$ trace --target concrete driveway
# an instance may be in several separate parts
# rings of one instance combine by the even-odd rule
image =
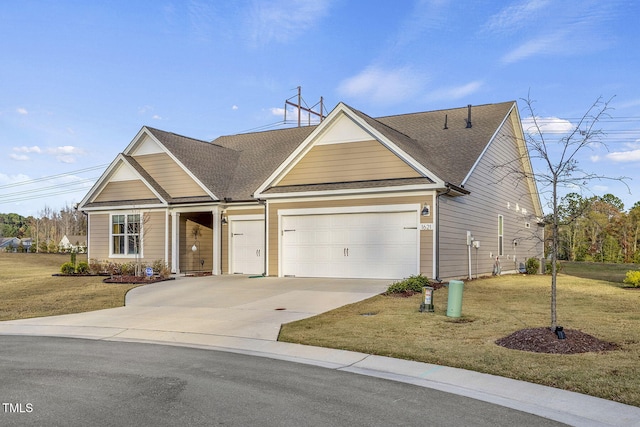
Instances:
[[[140,339],[166,341],[181,341],[177,335],[183,334],[241,338],[276,341],[282,324],[313,316],[341,306],[360,301],[385,291],[389,284],[390,280],[350,279],[319,279],[231,276],[209,276],[196,278],[179,277],[175,280],[135,288],[127,294],[125,307],[77,314],[10,321],[0,323],[0,333],[25,333],[33,335],[71,336],[93,338]]]

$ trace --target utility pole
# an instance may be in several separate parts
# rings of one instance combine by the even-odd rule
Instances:
[[[301,90],[301,86],[297,86],[297,95],[290,98],[285,101],[285,116],[284,120],[286,120],[287,105],[295,107],[297,110],[297,126],[301,128],[301,112],[304,111],[308,113],[308,125],[312,124],[311,123],[311,115],[319,117],[321,123],[325,117],[324,112],[323,97],[320,97],[320,102],[309,108],[305,102],[303,107],[304,100],[302,99]],[[319,105],[320,112],[317,112],[312,109]],[[297,97],[297,103],[295,103],[290,100]]]

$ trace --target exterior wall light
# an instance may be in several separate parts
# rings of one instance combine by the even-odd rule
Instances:
[[[424,216],[430,216],[430,205],[424,204],[423,209],[422,207],[421,215]]]

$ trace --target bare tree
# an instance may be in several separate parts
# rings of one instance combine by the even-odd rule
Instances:
[[[532,169],[520,167],[528,159],[519,159],[505,164],[495,165],[495,169],[506,169],[507,174],[519,180],[534,180],[537,184],[540,193],[545,195],[551,212],[545,216],[546,230],[550,231],[551,237],[545,236],[548,243],[551,266],[551,329],[555,330],[557,326],[557,287],[558,257],[560,250],[560,228],[564,223],[562,208],[559,198],[561,189],[567,189],[573,192],[577,189],[586,190],[589,183],[594,180],[615,180],[626,184],[627,177],[613,177],[592,173],[581,168],[578,157],[582,151],[598,146],[608,148],[604,140],[605,133],[597,126],[602,119],[609,117],[611,99],[604,101],[601,96],[590,106],[586,113],[561,136],[556,133],[547,132],[544,126],[548,123],[535,114],[534,101],[529,97],[523,100],[525,104],[524,110],[530,114],[529,125],[524,131],[524,139],[529,157],[537,167]],[[553,139],[548,135],[557,135]]]
[[[529,96],[525,101],[525,109],[531,116],[531,126],[524,130],[526,143],[531,158],[539,161],[544,166],[539,170],[534,170],[531,177],[526,172],[518,171],[522,178],[534,178],[542,192],[546,192],[549,196],[549,206],[552,212],[547,217],[551,230],[551,327],[554,331],[557,326],[556,290],[557,286],[557,264],[559,245],[559,190],[563,188],[573,189],[578,188],[584,189],[591,180],[616,180],[625,183],[626,177],[609,177],[589,172],[581,168],[577,155],[584,150],[598,145],[606,148],[606,144],[603,140],[604,132],[596,126],[604,118],[608,117],[610,99],[605,102],[600,96],[579,120],[571,130],[558,139],[552,140],[548,139],[544,130],[544,123],[536,114],[532,100]]]

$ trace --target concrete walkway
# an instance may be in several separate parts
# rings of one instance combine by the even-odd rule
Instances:
[[[379,294],[387,288],[389,281],[346,279],[251,278],[244,276],[223,276],[219,277],[183,278],[137,288],[127,294],[125,307],[78,314],[0,322],[0,334],[13,335],[56,336],[103,340],[145,342],[220,350],[261,356],[336,369],[400,381],[453,393],[531,413],[576,426],[640,426],[640,408],[562,390],[465,370],[346,351],[276,342],[281,324],[308,317]]]

